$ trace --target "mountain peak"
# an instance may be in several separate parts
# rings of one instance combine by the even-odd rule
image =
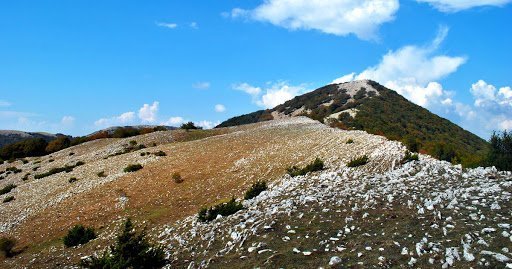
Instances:
[[[262,110],[232,118],[222,123],[217,127],[225,127],[296,116],[306,116],[330,126],[350,130],[363,130],[373,134],[383,135],[389,139],[402,141],[413,151],[419,151],[430,154],[441,159],[459,162],[469,165],[478,162],[478,158],[483,156],[487,143],[482,139],[451,122],[432,113],[426,109],[411,102],[396,92],[372,80],[358,80],[349,82],[327,85],[303,95],[294,98],[272,109]]]

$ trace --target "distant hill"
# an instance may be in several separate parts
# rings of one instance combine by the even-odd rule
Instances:
[[[222,123],[216,127],[225,127],[296,116],[306,116],[334,127],[345,129],[357,129],[384,136],[390,139],[402,141],[412,151],[427,153],[438,158],[470,166],[478,165],[484,157],[489,145],[486,141],[453,123],[432,113],[426,109],[409,101],[394,91],[370,80],[361,80],[339,84],[330,84],[316,90],[294,98],[272,109],[258,111],[248,114],[232,118]]]
[[[93,136],[100,133],[109,133],[107,134],[112,135],[117,131],[115,130],[124,129],[133,129],[137,130],[152,129],[159,128],[157,129],[168,130],[173,130],[178,129],[177,127],[158,125],[136,125],[132,126],[114,126],[99,130],[92,133],[86,136]]]
[[[54,134],[39,132],[29,132],[10,130],[0,130],[0,148],[6,145],[18,142],[24,140],[34,138],[41,138],[47,141],[48,142],[60,136],[66,136],[62,134]]]

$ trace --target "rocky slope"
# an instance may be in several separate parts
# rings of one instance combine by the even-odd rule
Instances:
[[[16,174],[9,174],[0,184],[14,183],[20,185],[8,194],[17,197],[14,201],[0,205],[0,234],[15,237],[26,250],[15,258],[2,261],[1,266],[8,268],[40,268],[71,267],[85,256],[101,252],[113,239],[120,223],[125,217],[132,217],[139,225],[146,226],[152,239],[164,246],[170,262],[167,268],[315,268],[319,267],[352,268],[386,267],[403,268],[502,268],[511,265],[512,174],[488,168],[466,169],[423,155],[417,161],[401,164],[406,150],[401,143],[360,131],[349,131],[331,128],[305,117],[294,117],[243,126],[196,132],[171,131],[154,133],[127,139],[103,139],[86,143],[30,162],[9,164],[24,171]],[[234,196],[240,198],[250,185],[257,180],[269,180],[270,188],[254,199],[243,201],[244,209],[230,216],[222,217],[208,223],[198,222],[196,214],[201,206],[212,205]],[[64,248],[60,239],[68,229],[78,223],[96,227],[99,238],[77,248]],[[40,179],[22,180],[24,173],[39,164],[42,171],[79,161],[86,162],[69,173],[63,172]],[[325,161],[327,170],[291,178],[284,170],[293,165],[306,165],[317,157]],[[364,155],[369,157],[368,164],[354,168],[347,167],[347,161]],[[123,168],[130,163],[141,163],[145,168],[134,173],[123,173]],[[131,141],[154,147],[125,152]],[[186,181],[179,184],[172,182],[169,175],[178,170]],[[143,155],[162,150],[168,156]],[[79,181],[68,183],[69,177],[77,177]],[[106,178],[96,176],[101,171],[106,171]],[[8,167],[0,165],[0,172]]]

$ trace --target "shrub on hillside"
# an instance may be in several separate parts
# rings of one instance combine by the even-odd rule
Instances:
[[[178,172],[174,172],[172,175],[172,179],[173,179],[175,183],[181,183],[185,180],[180,176],[182,175]]]
[[[123,171],[126,172],[134,172],[139,170],[143,168],[143,166],[139,164],[131,164],[132,165],[128,165],[126,168],[125,167]]]
[[[16,240],[6,237],[1,237],[0,240],[0,252],[2,252],[5,257],[10,258],[8,257],[13,257],[15,253],[14,253],[13,249],[16,243]]]
[[[257,197],[260,193],[266,190],[267,190],[267,182],[265,181],[258,181],[254,183],[253,184],[249,190],[245,193],[244,199],[247,200]]]
[[[324,169],[324,163],[321,159],[317,158],[314,161],[303,168],[298,168],[297,166],[293,166],[287,169],[287,173],[292,177],[301,175],[305,175],[310,172],[312,172],[319,171]]]
[[[437,159],[449,162],[454,162],[456,158],[456,152],[452,145],[448,145],[444,143],[439,143],[435,144],[433,149],[432,151],[433,157],[437,158]]]
[[[10,171],[14,173],[15,174],[22,172],[22,169],[19,169],[15,167],[10,167],[6,168],[6,171]]]
[[[69,183],[73,183],[79,180],[75,177],[71,177],[68,181]]]
[[[347,163],[347,167],[356,167],[361,166],[367,164],[369,160],[367,156],[365,154],[364,156],[357,158],[353,159]]]
[[[3,200],[3,203],[7,203],[12,201],[15,200],[14,196],[7,196],[9,197],[5,197]]]
[[[106,177],[106,175],[104,171],[100,171],[102,172],[98,172],[97,175],[99,177]]]
[[[71,144],[71,140],[67,137],[59,137],[48,143],[48,144],[45,149],[45,150],[47,153],[51,153],[56,152],[69,147]]]
[[[83,227],[85,226],[78,224],[80,225],[75,225],[73,228],[68,231],[67,235],[63,238],[63,242],[66,247],[70,247],[80,245],[86,244],[88,242],[96,238],[96,235],[94,229],[90,227]]]
[[[161,246],[155,246],[147,241],[145,231],[139,232],[135,231],[134,226],[129,218],[124,224],[124,226],[121,232],[117,237],[115,244],[110,246],[109,250],[105,250],[101,256],[93,256],[87,259],[82,260],[80,265],[86,268],[95,269],[110,269],[133,268],[150,269],[163,267],[168,262],[165,258],[165,252]]]
[[[188,122],[183,124],[182,124],[180,128],[188,131],[189,130],[202,129],[202,128],[197,126],[192,122]]]
[[[65,171],[67,173],[71,172],[75,168],[84,164],[86,164],[82,161],[78,161],[75,165],[70,165],[72,166],[67,165],[63,167],[52,168],[50,171],[40,174],[38,174],[34,175],[34,179],[39,179],[50,176],[54,174],[60,173]]]
[[[13,184],[9,184],[5,186],[1,189],[0,190],[0,195],[6,194],[10,192],[12,192],[10,191],[17,187],[17,186]]]
[[[354,143],[354,140],[352,139],[348,139],[346,143],[346,144],[350,144]]]
[[[233,214],[242,209],[243,209],[243,205],[239,202],[236,201],[233,197],[231,200],[225,203],[222,203],[209,208],[203,208],[199,211],[198,216],[198,220],[202,222],[208,222],[213,220],[217,218],[218,216],[219,215],[224,216],[228,216]]]
[[[413,161],[418,161],[419,159],[419,158],[418,154],[414,153],[413,155],[410,151],[407,151],[404,157],[401,161],[402,165],[403,164]]]
[[[502,133],[493,133],[490,140],[491,148],[490,152],[487,156],[487,160],[486,162],[488,166],[495,166],[497,169],[502,170],[512,171],[512,132],[503,131]]]
[[[168,156],[167,155],[164,151],[157,151],[159,152],[155,152],[154,155],[156,156],[160,156],[160,157],[164,156]]]

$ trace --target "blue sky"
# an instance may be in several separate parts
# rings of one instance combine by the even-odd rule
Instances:
[[[230,117],[269,107],[334,81],[369,78],[391,87],[409,99],[485,138],[494,130],[512,129],[512,53],[511,0],[335,0],[313,1],[302,0],[230,1],[96,1],[74,0],[30,1],[19,0],[0,2],[0,129],[57,132],[75,135],[82,135],[112,125],[153,124],[179,125],[183,121],[193,121],[205,127],[210,127]]]

